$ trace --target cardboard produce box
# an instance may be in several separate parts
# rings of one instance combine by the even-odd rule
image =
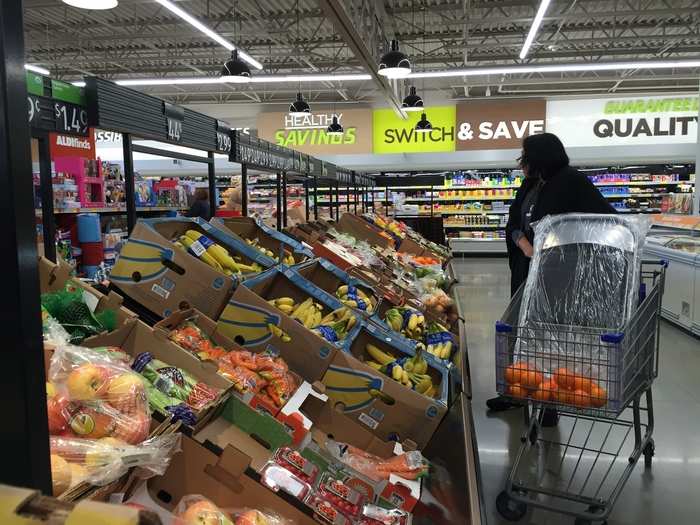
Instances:
[[[246,508],[272,511],[298,525],[314,525],[314,520],[305,513],[301,505],[296,506],[262,485],[251,477],[250,465],[252,458],[232,444],[226,446],[220,451],[209,449],[191,438],[183,436],[182,443],[182,451],[173,458],[166,474],[149,479],[146,486],[147,492],[139,492],[131,501],[142,505],[155,511],[166,519],[184,496],[200,494],[210,500],[222,509],[239,509]]]
[[[259,245],[273,252],[279,261],[283,261],[285,255],[291,255],[294,259],[296,265],[312,257],[312,252],[300,242],[279,231],[273,229],[263,223],[262,221],[247,217],[239,217],[225,218],[213,217],[210,222],[215,227],[224,231],[228,231],[237,236],[245,240],[250,240],[257,239]]]
[[[234,280],[191,254],[175,246],[172,241],[192,228],[208,236],[211,228],[208,224],[198,219],[165,219],[139,220],[128,241],[121,250],[111,274],[110,279],[116,287],[134,300],[160,317],[167,317],[174,311],[193,307],[214,318],[218,316],[229,297],[235,284]],[[214,240],[223,246],[222,236],[218,236]]]
[[[336,230],[346,233],[360,240],[363,240],[373,246],[377,246],[381,248],[394,248],[395,243],[389,234],[376,226],[371,224],[363,218],[351,213],[344,213],[335,226]]]
[[[366,426],[382,440],[411,440],[421,448],[425,446],[447,411],[449,381],[448,370],[435,360],[426,358],[428,371],[436,390],[435,397],[428,397],[404,386],[381,372],[364,363],[371,358],[366,349],[368,343],[397,358],[414,356],[413,347],[406,344],[405,339],[393,337],[388,333],[372,323],[366,323],[348,346],[346,351],[337,353],[323,380],[327,394],[334,405]]]
[[[220,332],[245,348],[253,350],[265,350],[270,346],[282,356],[291,368],[301,375],[306,381],[313,382],[322,378],[336,351],[337,347],[280,310],[268,303],[268,299],[290,297],[298,304],[310,297],[323,306],[323,315],[342,307],[341,303],[336,299],[299,276],[289,268],[283,271],[274,268],[243,283],[235,291],[218,320],[218,328]]]
[[[176,344],[185,350],[201,359],[197,354],[195,349],[182,347],[170,334],[187,322],[191,322],[215,345],[228,352],[235,351],[241,351],[261,353],[261,349],[248,350],[239,345],[221,333],[216,322],[194,309],[177,311],[167,318],[154,325],[154,330],[161,332]],[[222,375],[232,386],[231,393],[244,403],[254,409],[268,413],[273,416],[277,415],[282,408],[273,402],[268,395],[264,395],[264,390],[260,394],[251,391],[245,392],[239,392],[227,376]],[[304,378],[290,368],[288,372],[296,386],[295,390],[303,385]],[[272,347],[266,349],[271,351]]]
[[[368,309],[366,304],[359,303],[356,310],[364,315],[371,315],[377,308],[381,300],[381,296],[376,293],[371,287],[362,281],[352,277],[346,272],[323,258],[318,258],[296,266],[292,269],[307,280],[320,288],[326,292],[338,298],[337,292],[340,287],[344,285],[354,287],[361,290],[365,295],[371,299],[373,304]]]
[[[216,364],[208,361],[201,361],[195,356],[176,345],[161,331],[153,329],[142,322],[137,320],[130,323],[113,332],[95,337],[86,346],[93,348],[105,346],[111,346],[120,348],[134,358],[145,351],[151,353],[154,358],[185,371],[198,380],[210,386],[222,390],[217,399],[198,411],[193,411],[197,421],[193,427],[195,431],[203,428],[211,418],[217,414],[230,395],[231,383],[218,374]],[[167,412],[162,416],[169,416]]]
[[[72,267],[63,261],[55,263],[44,257],[40,257],[38,263],[39,267],[40,289],[42,294],[65,290],[67,284],[71,283],[77,288],[83,290],[83,297],[94,314],[109,310],[114,310],[116,319],[115,328],[119,328],[129,321],[137,318],[137,314],[123,307],[123,298],[112,290],[106,295],[87,284],[76,278],[71,278]]]

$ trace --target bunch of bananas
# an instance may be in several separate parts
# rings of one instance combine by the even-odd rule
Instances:
[[[386,311],[384,320],[393,331],[398,332],[413,340],[422,342],[425,324],[425,317],[418,311],[410,308],[402,307],[395,307]]]
[[[226,249],[217,244],[208,237],[195,230],[188,230],[185,234],[180,236],[174,243],[175,246],[195,256],[213,268],[229,276],[237,275],[239,276],[245,273],[257,273],[262,271],[262,267],[255,262],[250,265],[247,265],[235,260]]]
[[[272,334],[276,337],[280,338],[284,342],[290,342],[292,339],[287,333],[277,326],[272,323],[268,324],[268,328]]]
[[[296,303],[294,299],[290,297],[281,297],[283,298],[271,299],[267,302],[284,313],[295,319],[307,328],[312,329],[320,325],[323,318],[323,305],[314,302],[312,298],[308,298],[304,301],[300,303]]]
[[[357,320],[351,309],[347,307],[342,307],[335,310],[323,318],[318,326],[314,327],[313,331],[330,342],[336,342],[345,339],[347,335],[356,323]]]
[[[428,325],[428,329],[426,335],[427,351],[431,354],[441,359],[449,359],[452,351],[453,341],[452,335],[447,328],[436,322],[432,322]]]
[[[256,239],[245,239],[246,243],[250,246],[254,248],[263,254],[273,259],[280,263],[279,256],[275,254],[272,250],[266,248],[259,243],[259,239],[255,238]],[[282,262],[287,265],[294,265],[295,263],[294,257],[288,252],[286,250]]]
[[[435,397],[437,390],[428,372],[428,364],[422,356],[422,351],[419,349],[413,357],[397,359],[393,356],[383,351],[371,344],[366,344],[366,351],[371,359],[364,361],[367,365],[376,370],[381,372],[407,387],[412,389],[428,397]]]
[[[341,301],[345,305],[365,311],[370,314],[373,313],[376,306],[374,299],[365,294],[360,288],[350,285],[341,285],[336,291],[336,295]]]

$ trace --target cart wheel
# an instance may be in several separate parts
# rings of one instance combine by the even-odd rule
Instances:
[[[644,464],[647,469],[651,468],[652,464],[652,459],[655,453],[655,444],[652,438],[647,444],[643,450],[644,458]]]
[[[496,502],[496,506],[499,513],[506,520],[515,522],[523,518],[527,511],[527,505],[521,502],[516,501],[511,498],[506,491],[502,491],[497,497]]]

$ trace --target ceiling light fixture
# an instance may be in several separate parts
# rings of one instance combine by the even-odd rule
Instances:
[[[422,113],[421,118],[416,124],[414,129],[416,132],[425,133],[431,132],[433,128],[431,122],[427,120],[426,113]]]
[[[255,75],[250,80],[251,83],[289,83],[312,82],[355,81],[361,81],[370,80],[371,76],[367,74],[343,74],[333,75],[313,74],[311,75],[297,75],[263,76]],[[170,85],[225,84],[231,82],[230,77],[220,76],[211,76],[209,77],[180,77],[152,79],[124,79],[115,81],[116,84],[124,86],[161,86]],[[85,86],[85,81],[75,81],[71,84],[81,87]]]
[[[25,64],[23,69],[30,71],[47,76],[51,74],[49,70],[39,66],[29,64]]]
[[[632,69],[655,69],[688,68],[700,67],[700,60],[671,60],[667,61],[612,62],[608,63],[582,63],[560,64],[527,65],[517,66],[501,66],[448,70],[413,73],[407,78],[444,78],[466,76],[480,76],[504,74],[517,74],[563,72],[604,71],[622,71]]]
[[[66,4],[70,6],[82,9],[95,10],[105,10],[114,8],[118,6],[118,0],[61,0]]]
[[[247,64],[240,59],[238,50],[233,50],[230,59],[224,65],[221,72],[221,76],[224,78],[225,82],[236,83],[249,83],[251,80],[251,74],[250,69]]]
[[[337,115],[333,114],[332,123],[328,127],[325,134],[332,135],[343,135],[344,131],[343,126],[339,123]]]
[[[527,55],[537,33],[542,22],[544,16],[548,7],[552,0],[541,0],[539,7],[534,18],[530,29],[519,55],[519,59],[524,59]]]
[[[399,50],[399,44],[397,40],[391,40],[390,50],[381,57],[378,67],[378,74],[379,74],[388,78],[404,78],[411,73],[411,64],[406,54],[405,54]]]
[[[298,117],[301,116],[306,116],[312,113],[309,104],[304,100],[301,92],[297,93],[297,98],[290,106],[289,111],[289,115]]]
[[[411,86],[408,94],[403,100],[402,105],[402,109],[407,112],[416,112],[424,110],[424,104],[423,100],[417,93],[415,86]]]
[[[212,39],[230,51],[237,49],[233,44],[186,12],[174,4],[169,0],[154,0],[158,3],[169,10]],[[243,51],[239,51],[240,58],[257,69],[263,69],[262,64]]]

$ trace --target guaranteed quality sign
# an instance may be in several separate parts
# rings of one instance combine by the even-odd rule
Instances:
[[[550,101],[547,105],[547,130],[558,135],[566,146],[602,146],[694,143],[697,139],[697,129],[699,102],[698,97],[664,97],[656,96],[635,98]]]

